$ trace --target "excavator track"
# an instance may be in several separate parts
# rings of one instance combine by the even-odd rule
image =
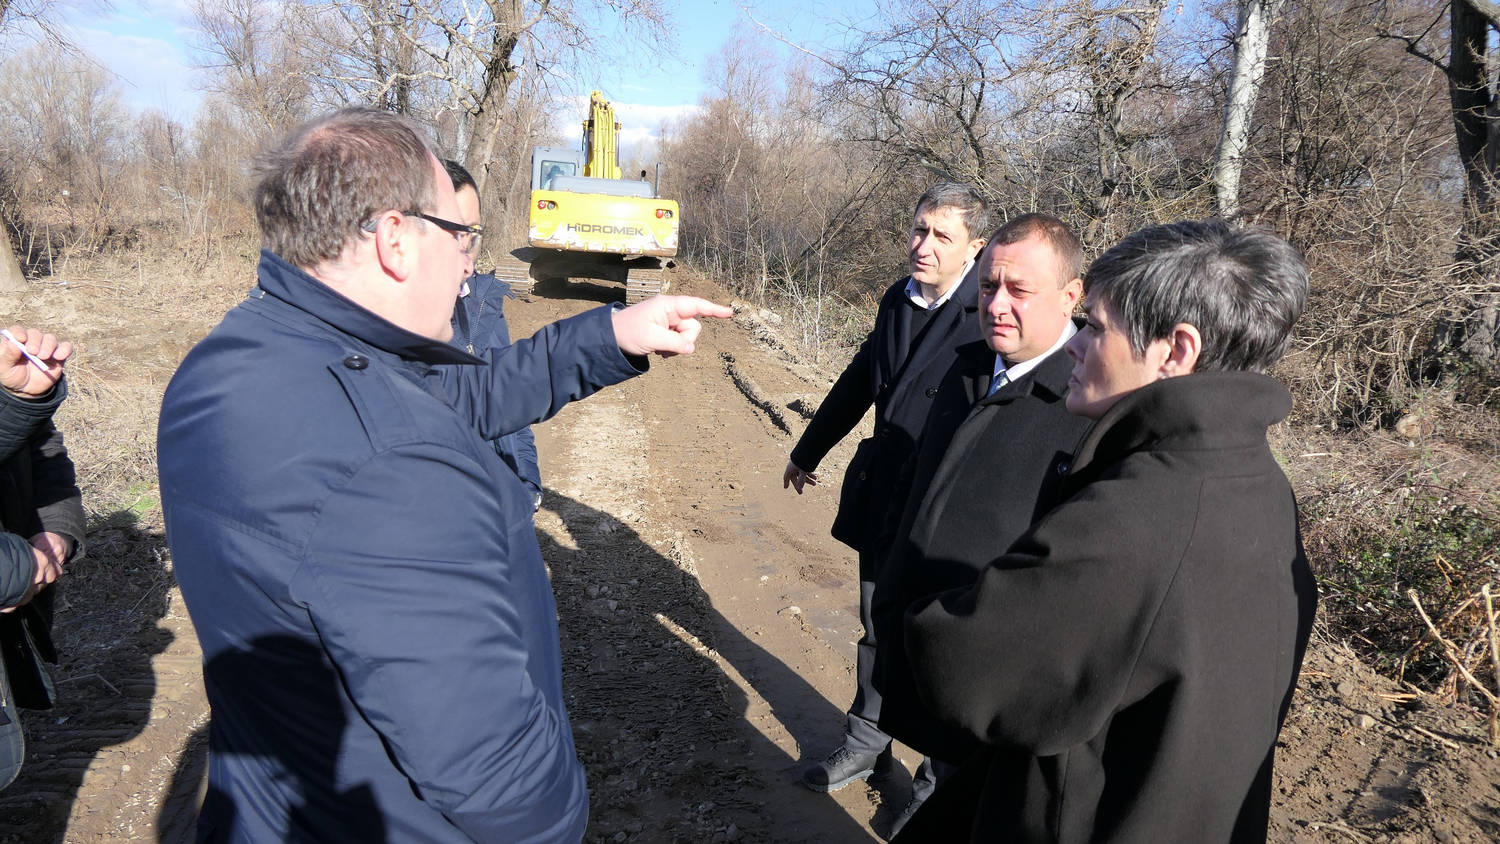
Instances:
[[[665,292],[664,270],[660,268],[631,268],[628,273],[626,284],[626,295],[625,300],[627,304],[633,304],[659,294]]]
[[[535,283],[530,273],[530,265],[526,262],[507,254],[500,257],[494,270],[494,274],[496,278],[507,283],[513,292],[519,295],[530,293]]]

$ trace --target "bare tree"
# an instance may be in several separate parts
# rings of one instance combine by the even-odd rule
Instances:
[[[605,26],[634,39],[633,47],[655,48],[668,43],[667,14],[661,0],[348,0],[336,3],[305,5],[301,32],[312,54],[310,63],[316,82],[330,99],[361,102],[414,115],[433,125],[453,127],[452,146],[476,178],[482,197],[491,198],[491,165],[505,144],[506,107],[512,87],[524,68],[538,77],[552,73],[573,76],[592,61],[622,62],[628,58],[617,50],[620,40],[605,37]]]
[[[1437,340],[1492,373],[1500,375],[1500,237],[1496,190],[1500,175],[1500,52],[1493,47],[1493,34],[1500,30],[1500,5],[1490,0],[1455,0],[1425,10],[1394,1],[1384,4],[1387,17],[1381,24],[1381,34],[1401,41],[1408,52],[1442,70],[1447,80],[1451,116],[1458,157],[1464,173],[1464,222],[1455,255],[1467,286],[1477,289],[1468,308],[1457,316]],[[1447,42],[1443,44],[1440,28],[1445,6],[1448,23]]]
[[[1145,107],[1149,98],[1185,82],[1164,40],[1171,8],[1169,0],[1024,0],[1003,4],[928,0],[902,7],[887,7],[877,25],[852,29],[849,45],[830,59],[829,110],[847,115],[844,131],[912,171],[920,169],[977,185],[1000,209],[1049,210],[1088,224],[1095,242],[1117,235],[1136,218],[1119,199],[1149,189],[1142,151],[1171,127]]]
[[[71,50],[71,44],[52,23],[50,18],[56,4],[50,0],[0,0],[0,34],[14,29],[17,24],[23,21],[35,27],[43,41],[63,50]],[[25,289],[26,280],[8,230],[0,240],[0,292],[16,292]],[[6,215],[4,229],[20,229],[19,221]]]
[[[115,82],[97,65],[87,59],[59,52],[47,45],[36,45],[6,61],[0,73],[0,127],[6,149],[26,152],[12,161],[15,188],[21,201],[37,215],[53,215],[58,232],[65,232],[75,245],[90,249],[101,245],[109,227],[109,215],[121,198],[113,188],[123,153],[125,114]]]
[[[294,23],[298,20],[296,6],[258,3],[251,0],[193,0],[192,9],[201,34],[196,46],[211,77],[210,90],[218,93],[243,114],[246,122],[258,134],[283,132],[307,116],[310,97],[307,59],[295,42]]]
[[[1235,41],[1235,58],[1213,177],[1218,215],[1227,219],[1236,219],[1240,213],[1239,193],[1245,153],[1248,145],[1251,122],[1265,69],[1272,19],[1277,13],[1282,0],[1238,0],[1238,23]]]

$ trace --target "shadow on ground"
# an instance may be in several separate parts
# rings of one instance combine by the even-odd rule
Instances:
[[[746,722],[748,700],[710,656],[719,654],[769,702],[773,714],[796,736],[842,715],[816,689],[729,624],[711,605],[694,575],[650,546],[633,529],[610,514],[548,490],[543,505],[561,518],[573,548],[539,531],[543,554],[551,569],[562,634],[565,691],[579,752],[588,774],[592,807],[588,841],[868,841],[868,833],[834,801],[796,786],[800,762],[762,735],[757,724]]]

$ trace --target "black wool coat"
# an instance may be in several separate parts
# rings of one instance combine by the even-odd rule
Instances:
[[[987,396],[996,354],[979,340],[959,348],[958,357],[943,380],[915,458],[903,513],[893,513],[891,523],[900,525],[885,546],[893,549],[881,569],[873,601],[877,641],[900,643],[905,610],[919,598],[972,584],[992,561],[1059,500],[1073,451],[1092,422],[1068,412],[1064,401],[1073,361],[1061,348],[1016,381]],[[876,652],[875,682],[882,695],[880,729],[925,754],[957,765],[977,746],[964,732],[946,728],[921,705],[904,648],[890,647]]]
[[[991,564],[973,586],[915,604],[908,613],[904,639],[920,694],[931,712],[985,745],[935,791],[896,840],[1043,842],[1261,842],[1266,837],[1275,740],[1290,703],[1315,611],[1316,587],[1301,544],[1294,496],[1266,441],[1266,429],[1290,412],[1290,396],[1279,382],[1251,373],[1200,373],[1154,382],[1121,399],[1090,431],[1075,456],[1065,500]]]
[[[933,312],[922,327],[914,329],[918,308],[905,294],[906,278],[888,288],[881,299],[873,328],[817,410],[791,454],[792,463],[807,471],[814,471],[830,449],[852,431],[873,404],[876,412],[874,433],[862,442],[849,468],[836,525],[856,523],[856,537],[835,535],[860,551],[868,549],[890,507],[904,463],[913,455],[942,377],[952,363],[957,346],[978,339],[977,282],[972,266],[947,302]],[[861,579],[873,580],[874,572],[865,570],[877,556],[861,552]],[[862,488],[853,496],[851,484]]]

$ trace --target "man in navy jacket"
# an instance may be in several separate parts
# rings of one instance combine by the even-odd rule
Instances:
[[[942,376],[953,362],[955,347],[979,339],[975,280],[969,271],[984,242],[989,217],[985,202],[971,186],[944,182],[926,191],[916,205],[909,246],[910,276],[890,286],[881,299],[873,329],[820,406],[793,451],[784,472],[784,483],[801,494],[805,485],[817,485],[816,468],[828,451],[854,428],[873,405],[876,413],[873,436],[861,442],[846,473],[833,535],[859,551],[860,613],[864,632],[857,646],[857,691],[847,717],[844,740],[824,761],[807,769],[802,782],[812,790],[831,791],[890,768],[890,738],[877,727],[881,700],[871,681],[876,643],[869,609],[882,553],[875,539],[888,517],[902,466],[914,451]],[[932,785],[925,765],[915,790],[918,803]]]
[[[254,201],[264,243],[256,287],[185,360],[165,393],[158,442],[162,495],[175,571],[204,652],[206,689],[212,709],[208,795],[199,819],[198,838],[211,841],[577,841],[586,827],[587,795],[563,703],[555,610],[522,485],[486,441],[547,417],[567,402],[644,371],[648,354],[691,352],[701,315],[729,316],[729,309],[685,297],[661,297],[628,309],[600,308],[552,325],[502,351],[473,356],[446,343],[459,286],[473,269],[456,238],[473,229],[460,223],[454,191],[440,163],[404,118],[370,109],[346,109],[305,125],[259,161]]]
[[[453,335],[450,343],[473,354],[488,349],[502,349],[512,344],[504,309],[505,299],[514,297],[509,285],[492,274],[475,272],[462,285],[452,321]],[[517,474],[531,497],[534,510],[540,507],[542,490],[534,436],[529,426],[494,440],[494,446],[501,459]],[[467,169],[454,160],[446,159],[443,163],[453,185],[460,210],[460,222],[480,226],[481,206],[476,183]],[[464,249],[472,261],[478,258],[481,232],[466,236]]]

